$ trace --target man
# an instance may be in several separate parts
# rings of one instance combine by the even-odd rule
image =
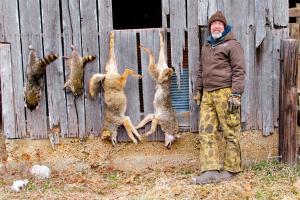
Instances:
[[[208,25],[210,34],[207,40],[207,44],[203,46],[201,54],[201,63],[195,85],[195,94],[194,98],[200,106],[201,102],[199,129],[200,139],[200,155],[201,175],[192,178],[194,184],[203,184],[223,181],[228,180],[241,171],[241,153],[239,141],[240,115],[240,99],[244,89],[245,67],[243,50],[239,42],[235,38],[231,30],[231,26],[227,25],[226,19],[222,12],[218,11],[209,18]],[[217,130],[219,124],[226,142],[224,158],[224,165],[222,171],[219,162],[219,158],[217,138]]]

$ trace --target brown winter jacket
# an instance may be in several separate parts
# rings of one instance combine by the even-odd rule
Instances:
[[[235,38],[233,33],[229,32],[225,37],[223,41],[218,44],[218,45],[213,47],[208,43],[203,46],[201,54],[201,64],[198,72],[197,79],[195,85],[195,90],[198,91],[204,90],[208,91],[212,91],[223,88],[230,87],[232,88],[232,93],[237,93],[242,94],[244,90],[245,66],[244,55],[243,49],[240,44]]]

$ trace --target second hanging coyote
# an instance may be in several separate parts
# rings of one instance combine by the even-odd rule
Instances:
[[[171,80],[173,72],[173,69],[168,67],[166,62],[164,50],[165,46],[165,43],[162,32],[160,32],[160,49],[158,62],[159,63],[155,64],[155,58],[153,52],[149,48],[143,47],[141,44],[141,48],[147,53],[149,57],[149,61],[148,70],[151,76],[156,82],[156,90],[153,102],[154,109],[154,113],[148,115],[140,122],[136,128],[138,129],[144,126],[149,122],[152,121],[151,128],[145,135],[150,135],[154,133],[157,129],[157,125],[160,125],[162,130],[165,135],[165,147],[170,148],[173,141],[176,139],[178,131],[178,124],[175,112],[173,110],[171,104],[171,96],[170,92]]]
[[[101,139],[111,139],[114,146],[117,142],[117,131],[119,126],[123,125],[125,128],[129,137],[134,143],[138,142],[136,139],[141,140],[141,137],[133,125],[129,117],[125,115],[127,104],[127,99],[124,91],[128,75],[134,76],[141,79],[141,75],[138,75],[135,71],[126,68],[122,75],[118,73],[114,50],[114,32],[110,32],[110,42],[109,57],[105,67],[106,73],[104,74],[94,74],[89,81],[89,93],[92,98],[96,97],[99,91],[101,80],[103,85],[104,93],[104,119],[101,134]],[[137,139],[134,136],[135,135]]]

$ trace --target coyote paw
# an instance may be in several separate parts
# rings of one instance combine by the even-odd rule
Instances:
[[[138,144],[138,142],[135,138],[131,140],[135,143],[133,144]]]
[[[112,145],[114,146],[118,143],[117,142],[116,138],[111,138]]]
[[[117,143],[117,134],[115,133],[114,132],[111,136],[111,141],[113,146],[115,146]]]
[[[172,135],[165,133],[165,147],[169,149],[171,148],[171,144],[175,141],[175,137]]]

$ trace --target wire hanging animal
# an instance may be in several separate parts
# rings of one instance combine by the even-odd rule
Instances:
[[[25,102],[25,106],[31,111],[35,110],[38,107],[42,93],[43,83],[43,76],[46,70],[47,65],[54,61],[58,58],[58,55],[53,53],[48,54],[48,55],[41,59],[38,58],[35,50],[31,44],[29,47],[29,53],[27,65],[26,70],[26,81],[24,90]]]
[[[118,74],[117,66],[114,49],[114,32],[110,32],[110,43],[108,60],[105,67],[107,73],[103,74],[94,74],[89,81],[89,95],[93,98],[95,98],[99,91],[101,81],[103,86],[104,94],[104,119],[103,126],[101,132],[101,139],[108,139],[110,138],[113,145],[117,144],[117,131],[119,126],[123,125],[125,128],[129,138],[135,143],[141,140],[141,136],[140,135],[135,128],[129,117],[124,115],[126,111],[127,105],[127,98],[124,90],[126,85],[127,78],[130,74],[136,78],[141,78],[142,76],[138,74],[134,71],[130,69],[126,68],[122,75]]]
[[[173,74],[173,69],[168,67],[166,62],[164,49],[165,45],[163,34],[164,33],[160,32],[160,47],[158,63],[155,63],[155,58],[153,53],[150,49],[145,47],[141,44],[141,49],[147,53],[149,58],[149,62],[148,69],[149,73],[156,83],[156,91],[154,97],[153,103],[154,109],[154,113],[148,115],[137,125],[136,129],[141,128],[151,121],[151,126],[150,130],[146,134],[147,136],[152,134],[156,132],[158,124],[160,125],[163,132],[165,136],[165,147],[170,148],[172,143],[178,136],[178,123],[175,112],[173,110],[171,104],[171,95],[170,90],[172,74]]]

